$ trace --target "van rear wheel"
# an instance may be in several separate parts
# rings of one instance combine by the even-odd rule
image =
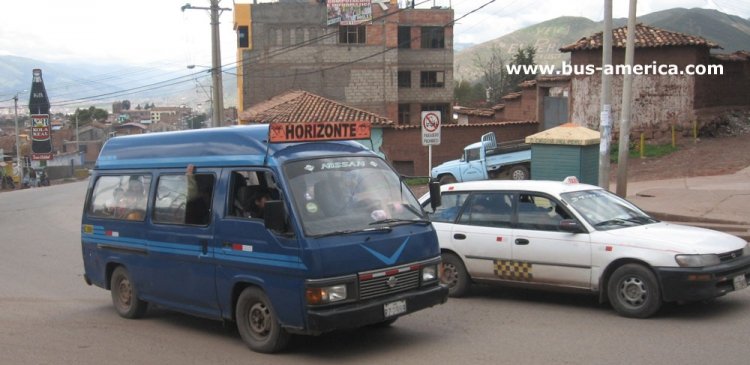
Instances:
[[[287,345],[290,335],[281,326],[269,299],[263,291],[255,287],[248,287],[242,291],[237,301],[236,308],[236,317],[237,327],[243,340],[249,348],[257,352],[266,353],[273,353],[281,350]]]
[[[118,266],[114,271],[111,277],[110,284],[110,288],[113,305],[120,316],[125,318],[132,319],[141,318],[147,311],[148,303],[138,298],[138,291],[127,269],[122,266]]]

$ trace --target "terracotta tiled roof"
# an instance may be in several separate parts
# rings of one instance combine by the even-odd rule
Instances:
[[[454,107],[453,110],[455,113],[465,115],[485,117],[494,117],[494,110],[490,109],[479,108],[479,109],[460,107]]]
[[[738,62],[743,62],[750,61],[750,51],[739,51],[729,54],[715,54],[711,55],[711,57],[721,61]]]
[[[501,99],[506,100],[513,100],[521,97],[523,93],[519,92],[513,92],[515,93],[510,93],[502,97],[501,98]]]
[[[452,123],[450,124],[442,124],[440,128],[454,128],[469,127],[473,128],[477,127],[500,126],[514,125],[525,124],[538,124],[538,121],[505,121],[501,122],[478,123],[472,124],[465,124],[461,125]],[[421,128],[421,125],[417,124],[412,125],[394,125],[393,128],[399,130],[414,129]]]
[[[505,104],[498,104],[494,106],[491,108],[495,111],[502,110],[505,108]]]
[[[268,100],[254,105],[240,114],[240,120],[249,123],[294,123],[317,122],[353,121],[366,121],[374,125],[392,125],[393,121],[373,113],[351,107],[306,91],[297,90],[287,92],[276,96]]]
[[[553,82],[568,81],[572,80],[570,75],[540,75],[538,76],[537,77],[537,81],[540,82]]]
[[[636,48],[650,48],[680,46],[690,46],[714,48],[721,48],[720,46],[701,37],[666,30],[641,24],[636,24],[635,44]],[[560,52],[569,52],[581,50],[594,50],[602,48],[603,36],[603,32],[599,32],[589,37],[583,38],[572,44],[560,48]],[[612,43],[614,48],[625,48],[627,35],[627,27],[613,29]]]
[[[519,87],[522,88],[531,88],[536,86],[537,82],[536,80],[527,80],[518,84]]]

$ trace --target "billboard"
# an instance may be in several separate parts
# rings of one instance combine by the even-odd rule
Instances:
[[[333,25],[338,23],[341,25],[356,25],[373,20],[372,19],[372,5],[371,0],[327,0],[327,25]]]
[[[52,148],[50,136],[50,122],[49,118],[50,110],[50,102],[43,82],[41,69],[34,69],[29,104],[29,110],[32,120],[32,159],[37,160],[47,160],[52,159]]]

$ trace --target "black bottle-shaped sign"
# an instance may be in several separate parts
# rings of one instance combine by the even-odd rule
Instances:
[[[34,69],[29,104],[29,110],[32,120],[32,158],[43,160],[50,159],[52,150],[50,135],[50,104],[42,77],[42,69]]]

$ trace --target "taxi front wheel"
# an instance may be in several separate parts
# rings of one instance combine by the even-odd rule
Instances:
[[[662,304],[659,285],[655,276],[651,270],[639,264],[627,264],[620,267],[613,273],[608,282],[607,292],[609,301],[615,310],[621,315],[625,317],[638,318],[645,318],[649,317],[658,311]]]
[[[454,297],[460,297],[467,294],[470,284],[470,280],[464,264],[460,258],[454,254],[450,253],[442,253],[443,271],[441,278],[441,282],[449,288],[449,296]]]
[[[237,301],[236,310],[236,320],[238,330],[243,340],[249,348],[255,351],[263,353],[273,353],[281,350],[287,345],[290,335],[280,325],[270,301],[263,291],[258,288],[252,287],[248,287],[242,291]]]

